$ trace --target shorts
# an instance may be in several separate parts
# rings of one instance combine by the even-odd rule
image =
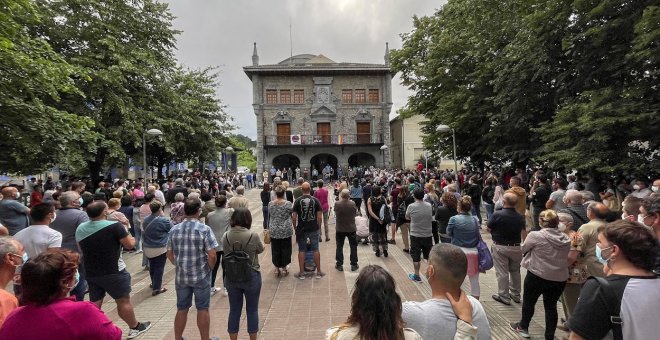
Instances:
[[[320,235],[318,230],[311,232],[303,232],[302,237],[298,239],[298,252],[304,252],[308,250],[307,243],[307,239],[311,240],[310,241],[310,248],[309,250],[314,251],[319,251],[319,239]]]
[[[412,258],[413,262],[421,262],[421,254],[428,260],[430,251],[433,245],[433,240],[432,236],[430,237],[420,237],[410,236],[410,254]]]
[[[209,309],[211,293],[211,275],[208,275],[196,283],[192,284],[181,284],[176,283],[175,285],[177,300],[177,310],[188,310],[192,305],[193,294],[195,299],[195,306],[197,310],[207,310]]]
[[[129,296],[131,291],[131,276],[125,269],[117,273],[93,277],[88,277],[86,278],[88,285],[90,301],[97,301],[101,300],[105,297],[106,293],[116,300],[120,298]]]

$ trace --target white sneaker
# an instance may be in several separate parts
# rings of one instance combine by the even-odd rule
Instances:
[[[220,291],[219,289],[215,287],[211,287],[210,292],[211,296],[213,296]]]
[[[221,289],[220,288],[221,295],[225,297],[229,296],[228,295],[227,289],[225,288]]]

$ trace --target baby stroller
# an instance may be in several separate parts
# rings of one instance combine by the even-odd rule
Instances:
[[[369,243],[369,238],[370,236],[368,224],[368,218],[360,215],[359,215],[355,217],[355,222],[357,231],[356,232],[356,238],[359,244],[360,241],[361,242],[365,245]]]

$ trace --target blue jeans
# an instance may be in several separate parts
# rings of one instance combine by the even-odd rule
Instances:
[[[478,205],[472,204],[472,206],[471,211],[473,216],[477,217],[478,221],[481,226],[482,220],[480,212],[480,208]]]
[[[490,221],[492,216],[494,212],[494,204],[489,204],[484,202],[484,204],[486,211],[487,215],[487,219]]]
[[[269,223],[269,213],[268,206],[262,206],[263,220],[263,228],[264,230],[268,229]]]
[[[244,283],[240,282],[229,282],[225,279],[225,286],[227,289],[230,309],[228,321],[228,334],[234,334],[239,332],[239,325],[243,307],[243,301],[245,297],[248,333],[257,333],[259,329],[259,320],[258,309],[260,293],[262,284],[261,273],[258,271],[253,271],[252,276],[252,281]]]
[[[142,224],[138,223],[134,225],[135,235],[135,250],[142,250],[142,247],[140,242],[141,240],[142,231],[141,230],[141,225]]]
[[[177,310],[188,310],[192,305],[192,300],[194,295],[196,310],[208,310],[210,302],[210,283],[211,275],[210,274],[196,283],[188,285],[181,285],[175,282],[177,301]]]
[[[166,252],[160,255],[153,258],[148,259],[149,265],[149,272],[153,288],[153,291],[159,291],[162,287],[162,280],[165,266],[167,258],[166,257]]]

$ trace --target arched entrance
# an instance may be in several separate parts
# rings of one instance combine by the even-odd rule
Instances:
[[[310,176],[313,169],[317,169],[320,177],[323,172],[323,170],[328,164],[336,174],[338,164],[338,160],[335,156],[330,154],[322,153],[315,156],[311,158],[310,163],[311,166],[310,171]]]
[[[284,168],[295,170],[300,164],[300,159],[297,157],[293,155],[289,154],[285,154],[277,156],[273,159],[272,165],[277,169],[280,170]]]
[[[348,163],[350,167],[354,167],[358,166],[365,167],[376,166],[376,160],[374,156],[368,153],[356,153],[352,155],[348,158]]]

